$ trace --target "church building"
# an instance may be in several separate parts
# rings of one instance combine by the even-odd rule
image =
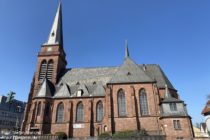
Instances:
[[[188,113],[184,101],[180,99],[177,91],[162,70],[159,65],[153,64],[136,64],[130,57],[127,42],[125,46],[125,57],[120,66],[112,67],[78,68],[66,68],[67,62],[63,44],[62,21],[62,7],[60,3],[47,41],[42,45],[38,56],[37,67],[32,82],[21,130],[27,134],[32,133],[36,133],[41,135],[48,134],[54,134],[57,132],[64,132],[69,137],[84,137],[97,136],[106,132],[113,134],[120,131],[132,130],[136,131],[144,129],[150,135],[164,135],[168,138],[182,139],[189,138],[193,138],[191,118]]]

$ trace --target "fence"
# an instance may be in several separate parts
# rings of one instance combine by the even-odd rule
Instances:
[[[53,135],[27,135],[17,136],[1,135],[0,138],[0,140],[3,139],[20,140],[58,140],[58,137]],[[164,136],[142,136],[138,137],[124,138],[122,139],[124,140],[166,140],[166,137]],[[66,140],[122,140],[120,139],[112,138],[108,138],[104,139],[106,138],[90,137],[86,137],[82,138],[69,138]]]
[[[12,136],[6,135],[2,135],[0,138],[1,139],[3,140],[4,139],[19,140],[58,140],[58,137],[53,135],[22,135],[18,136],[16,135]]]
[[[123,138],[123,140],[162,140],[166,140],[165,136],[142,136],[138,137],[134,137],[128,138]],[[122,140],[120,137],[120,139],[112,138],[103,138],[93,137],[90,137],[86,138],[70,138],[66,140]]]

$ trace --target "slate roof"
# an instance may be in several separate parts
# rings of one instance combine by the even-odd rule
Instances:
[[[167,84],[168,88],[172,89],[176,90],[175,89],[165,74],[162,70],[160,66],[155,64],[150,64],[148,65],[139,65],[140,68],[141,66],[142,70],[144,66],[145,70],[145,73],[157,81],[157,86],[160,88],[165,88],[165,84],[166,86]]]
[[[49,80],[46,79],[48,78],[45,77],[40,88],[35,97],[52,97],[54,93],[54,88],[52,84],[52,82],[51,84]]]
[[[63,38],[62,27],[62,9],[61,4],[60,2],[57,10],[56,15],[57,16],[55,16],[53,24],[47,41],[45,44],[42,45],[48,45],[57,44],[61,44],[62,46],[63,42]]]
[[[99,84],[106,85],[113,75],[117,72],[118,68],[119,67],[100,67],[96,68],[79,68],[69,69],[61,79],[59,83],[66,83],[71,86],[72,85],[76,85],[77,83],[82,84],[93,84],[95,82],[97,84]]]
[[[66,97],[71,97],[71,92],[70,94],[69,88],[67,84],[63,84],[65,85],[61,85],[61,86],[56,93],[54,97],[55,98],[64,97],[68,98]]]
[[[66,83],[71,86],[78,84],[76,83],[85,84],[93,84],[94,82],[97,84],[101,84],[105,86],[111,79],[114,74],[118,71],[119,67],[98,67],[96,68],[77,68],[69,69],[64,75],[58,84],[59,85],[62,83]],[[148,64],[146,65],[139,65],[138,64],[139,68],[143,69],[143,67],[146,67],[145,73],[152,79],[155,79],[159,88],[165,88],[166,83],[170,89],[175,89],[163,72],[160,67],[159,65],[153,64]]]
[[[165,96],[163,100],[160,102],[165,103],[173,103],[184,102],[182,100],[172,97],[170,92],[168,88],[168,86],[166,83],[165,88]]]
[[[153,79],[146,74],[143,69],[136,64],[128,57],[126,57],[123,64],[119,67],[117,72],[116,72],[108,83],[133,83],[150,82],[154,82],[154,79]]]
[[[105,96],[105,88],[104,88],[107,84],[126,83],[134,83],[157,82],[157,86],[160,88],[164,88],[166,84],[167,84],[170,89],[174,89],[173,85],[170,82],[161,69],[159,65],[152,64],[146,65],[138,65],[134,62],[128,57],[126,57],[122,65],[118,67],[107,67],[85,68],[76,68],[68,69],[65,74],[61,77],[59,82],[56,86],[56,90],[54,98],[72,97],[76,97],[76,94],[78,90],[83,90],[83,94],[82,97],[95,96]]]

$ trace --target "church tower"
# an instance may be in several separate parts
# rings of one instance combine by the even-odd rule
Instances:
[[[37,102],[39,102],[39,100],[46,100],[42,102],[45,107],[45,103],[48,103],[50,99],[46,96],[49,95],[48,90],[47,90],[49,86],[54,87],[58,81],[62,73],[65,71],[67,63],[65,59],[66,55],[63,48],[63,41],[62,20],[62,7],[60,2],[54,19],[54,20],[49,36],[46,42],[41,46],[41,50],[38,54],[38,61],[36,71],[31,85],[31,89],[29,94],[28,103],[26,107],[22,128],[23,131],[30,131],[31,127],[33,127],[36,122],[32,121],[37,112]],[[54,95],[53,91],[51,91],[50,95]]]
[[[54,84],[56,84],[59,78],[60,73],[64,70],[65,70],[67,64],[66,59],[65,60],[66,55],[63,49],[63,40],[62,21],[62,11],[61,2],[58,7],[56,15],[50,32],[47,42],[42,45],[41,50],[38,55],[38,62],[35,79],[35,84],[39,84],[42,83],[43,80],[46,75],[46,78]]]

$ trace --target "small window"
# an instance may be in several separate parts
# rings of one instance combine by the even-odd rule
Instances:
[[[81,97],[83,94],[83,90],[78,90],[77,93],[77,97]]]
[[[174,129],[177,130],[181,130],[181,127],[180,120],[173,120]]]
[[[54,30],[51,35],[53,38],[55,34],[54,32]]]
[[[185,138],[181,137],[178,137],[175,139],[179,140],[183,140]]]
[[[170,110],[173,111],[177,111],[177,108],[176,103],[171,103],[169,104],[170,106]]]

